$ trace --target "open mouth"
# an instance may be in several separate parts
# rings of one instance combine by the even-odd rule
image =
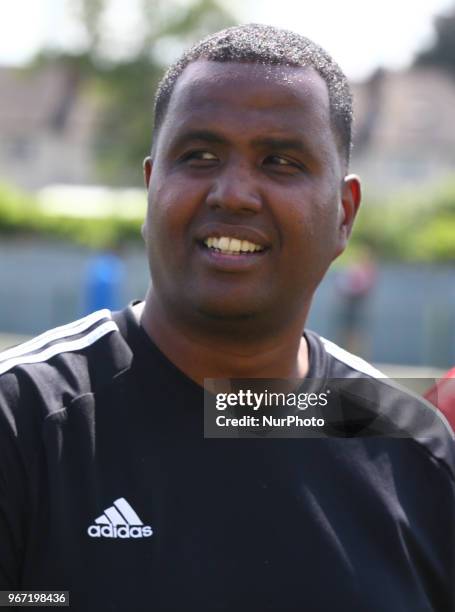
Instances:
[[[208,237],[203,241],[203,245],[208,249],[215,252],[227,255],[248,255],[262,252],[266,249],[264,247],[248,240],[242,240],[226,236],[220,237]]]

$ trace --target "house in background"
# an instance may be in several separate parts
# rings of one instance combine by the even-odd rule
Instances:
[[[368,81],[353,85],[355,112],[354,146],[352,167],[362,178],[369,191],[381,194],[408,187],[422,186],[442,179],[455,172],[455,80],[444,72],[436,69],[413,68],[407,71],[395,72],[377,71]]]
[[[436,181],[455,171],[455,80],[438,69],[413,68],[406,71],[394,72],[378,71],[365,82],[353,84],[355,115],[354,143],[352,169],[360,175],[368,193],[380,195],[409,186],[415,187]],[[74,67],[56,63],[40,70],[0,68],[0,178],[23,188],[34,190],[53,184],[92,185],[99,182],[96,172],[95,133],[102,111],[101,102],[93,95],[88,95],[78,72]],[[122,147],[122,142],[111,142],[110,147]]]
[[[78,74],[70,67],[56,64],[39,70],[0,68],[0,179],[30,190],[35,190],[52,183],[89,184],[96,181],[94,173],[94,150],[93,133],[97,112],[93,98],[84,94]]]

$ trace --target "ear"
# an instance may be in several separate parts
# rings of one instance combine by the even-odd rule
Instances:
[[[143,164],[143,172],[145,185],[147,189],[148,189],[152,172],[152,165],[153,167],[152,159],[149,155],[144,159]]]
[[[361,186],[360,179],[355,174],[351,174],[344,177],[341,189],[341,202],[339,224],[338,230],[339,242],[336,257],[338,257],[345,249],[348,243],[356,216],[361,202]]]
[[[147,189],[149,188],[150,181],[152,173],[153,162],[151,157],[147,156],[143,162],[143,170],[144,182]],[[146,218],[141,227],[141,234],[144,241],[146,241],[147,229],[147,220]]]

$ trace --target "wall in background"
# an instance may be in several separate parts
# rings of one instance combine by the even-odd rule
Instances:
[[[448,266],[389,264],[378,266],[376,282],[364,305],[362,331],[356,339],[356,352],[372,362],[430,366],[446,368],[455,363],[455,268]],[[88,269],[93,253],[77,246],[23,239],[3,240],[0,246],[0,332],[34,335],[52,327],[71,321],[84,315]],[[321,285],[314,300],[307,327],[343,345],[342,320],[343,299],[338,288],[337,271],[331,270]],[[145,254],[141,248],[136,247],[122,252],[125,273],[119,302],[126,304],[130,300],[144,297],[148,282],[148,270]]]

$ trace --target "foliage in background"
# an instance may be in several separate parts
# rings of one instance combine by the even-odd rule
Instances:
[[[455,262],[455,178],[434,187],[416,191],[411,190],[395,194],[380,202],[364,202],[360,210],[354,229],[352,255],[355,255],[356,247],[366,247],[375,256],[385,261],[436,262]]]
[[[97,217],[86,218],[63,215],[51,215],[46,213],[35,198],[3,184],[0,188],[0,236],[12,238],[16,236],[27,236],[40,237],[44,239],[67,241],[93,248],[102,248],[141,240],[140,230],[142,219],[136,218],[127,218],[123,216]]]
[[[96,148],[100,182],[111,185],[142,185],[139,161],[147,154],[151,145],[153,93],[165,66],[186,47],[206,34],[233,24],[235,19],[218,5],[216,0],[194,0],[184,6],[176,0],[141,0],[141,27],[135,35],[129,54],[121,59],[113,54],[104,20],[110,0],[71,0],[79,21],[86,34],[86,46],[79,54],[45,51],[36,59],[34,70],[57,61],[66,67],[75,93],[81,92],[93,96],[101,110],[96,135]],[[344,261],[355,258],[365,246],[378,258],[394,261],[455,262],[455,179],[435,190],[418,193],[398,194],[382,202],[364,202],[354,230],[354,235]],[[0,235],[9,236],[29,234],[71,241],[93,247],[99,247],[119,242],[140,241],[141,219],[111,216],[106,218],[83,218],[47,214],[32,197],[0,185]],[[416,63],[441,66],[455,74],[455,9],[436,19],[436,39],[431,47],[417,56]]]
[[[444,69],[455,76],[455,7],[454,7],[446,13],[437,17],[434,24],[436,37],[433,43],[429,48],[422,51],[416,56],[415,65],[434,66],[439,67]]]
[[[377,258],[386,261],[433,262],[455,262],[455,178],[431,190],[398,194],[384,202],[364,202],[358,217],[349,249],[341,262],[354,258],[366,248]],[[115,244],[141,241],[140,229],[142,222],[141,217],[127,218],[119,216],[81,218],[46,213],[38,201],[31,196],[23,194],[5,185],[0,185],[0,236],[31,235],[70,241],[92,247],[101,247]]]
[[[233,17],[217,4],[216,0],[195,0],[183,7],[170,0],[141,0],[141,31],[137,32],[129,57],[115,60],[109,47],[108,32],[103,25],[103,16],[109,4],[105,0],[73,0],[77,18],[85,30],[87,40],[86,49],[77,55],[47,50],[39,55],[33,64],[36,70],[53,63],[63,64],[77,86],[75,93],[83,91],[87,95],[91,95],[99,108],[99,116],[95,137],[95,149],[99,182],[115,186],[141,185],[142,181],[140,162],[150,151],[153,124],[152,117],[154,94],[159,80],[172,57],[176,57],[187,47],[207,34],[235,23]]]

